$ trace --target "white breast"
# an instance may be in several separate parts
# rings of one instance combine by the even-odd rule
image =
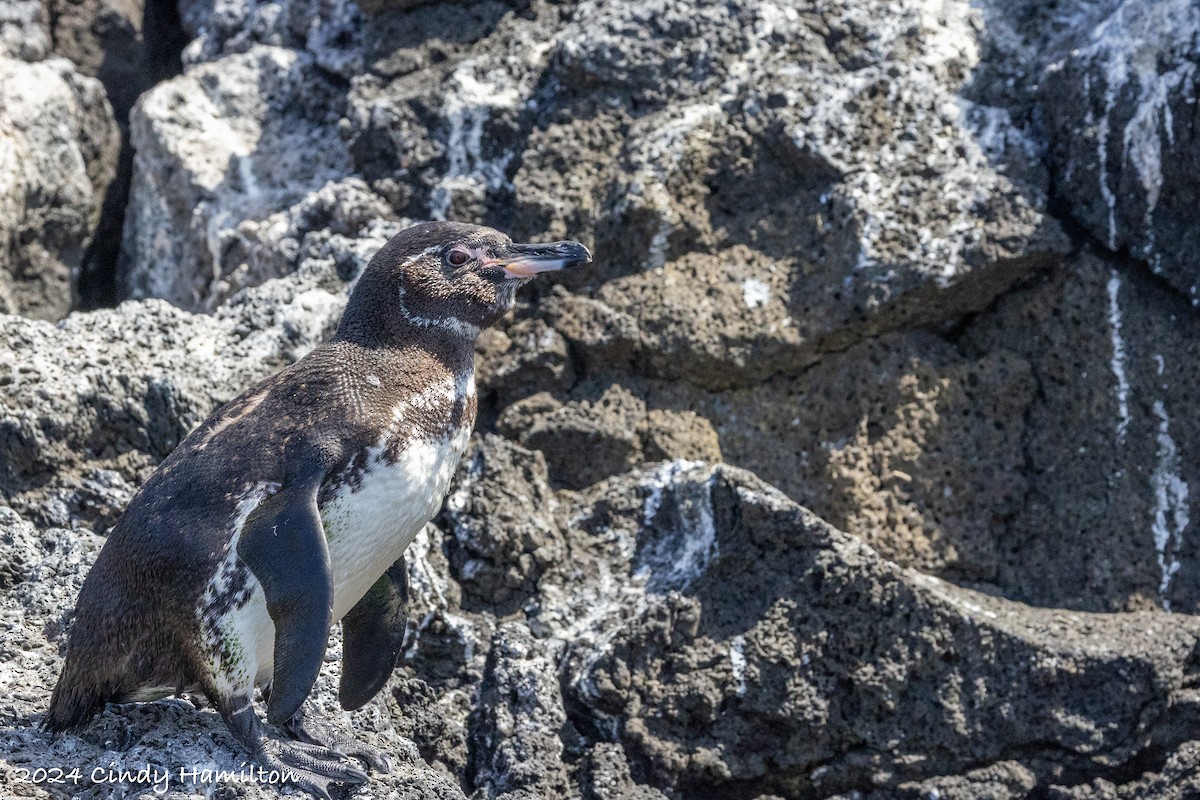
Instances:
[[[338,622],[395,561],[440,508],[470,434],[470,426],[459,427],[449,435],[434,439],[417,437],[398,449],[396,438],[414,430],[409,417],[427,412],[432,405],[472,396],[474,392],[473,376],[468,374],[455,381],[435,385],[394,408],[390,426],[367,456],[367,466],[352,492],[347,485],[344,492],[320,509],[330,557],[334,597],[333,619]],[[274,629],[260,584],[250,575],[246,601],[210,624],[204,634],[214,653],[213,671],[219,683],[230,683],[230,692],[238,686],[261,685],[272,678]],[[240,509],[225,561],[205,596],[219,594],[229,574],[241,567],[235,551],[241,528],[250,510],[278,487],[264,485],[247,498]],[[233,662],[227,662],[226,652],[234,652]],[[390,464],[384,453],[390,452],[395,458]]]
[[[334,590],[334,620],[340,620],[392,563],[398,559],[420,530],[438,511],[447,492],[459,459],[467,443],[470,431],[464,427],[453,436],[434,441],[417,439],[404,448],[394,463],[388,464],[382,457],[384,447],[373,450],[368,460],[369,467],[356,491],[345,493],[325,505],[321,513],[327,536]]]

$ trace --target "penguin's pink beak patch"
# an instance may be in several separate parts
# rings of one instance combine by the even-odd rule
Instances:
[[[508,247],[509,254],[490,263],[502,266],[507,276],[513,279],[526,279],[543,272],[559,270],[591,261],[591,254],[585,246],[577,242],[564,241],[545,244],[513,244]]]
[[[522,278],[531,277],[541,272],[562,270],[568,262],[564,259],[548,260],[531,260],[527,259],[507,263],[503,265],[506,274],[512,278]]]

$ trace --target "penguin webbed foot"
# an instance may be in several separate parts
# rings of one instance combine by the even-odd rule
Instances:
[[[345,755],[326,747],[297,741],[287,742],[263,737],[255,756],[260,765],[269,771],[276,771],[288,777],[286,781],[324,800],[330,800],[329,787],[331,783],[362,784],[368,781],[368,775],[357,767],[343,760]]]
[[[282,727],[299,742],[320,746],[337,753],[356,758],[366,763],[374,771],[385,773],[390,772],[390,763],[383,752],[337,730],[317,723],[307,717],[301,707]]]
[[[368,781],[368,775],[356,766],[346,762],[344,754],[324,745],[298,741],[286,742],[264,736],[262,725],[254,711],[251,701],[248,697],[232,703],[222,703],[222,715],[230,731],[264,769],[286,776],[286,781],[323,800],[330,800],[329,787],[331,783],[360,784]]]

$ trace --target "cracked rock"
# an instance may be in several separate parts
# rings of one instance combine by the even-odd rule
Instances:
[[[1198,238],[1193,219],[1200,168],[1194,122],[1196,69],[1200,59],[1194,44],[1200,28],[1200,9],[1186,0],[1130,0],[1113,4],[1070,3],[1059,12],[1069,24],[1047,50],[1038,98],[1047,115],[1053,168],[1060,193],[1069,202],[1069,213],[1098,241],[1111,250],[1140,258],[1194,304],[1200,303],[1200,273],[1192,256]]]
[[[473,729],[473,771],[476,783],[488,798],[503,797],[511,799],[566,796],[570,791],[560,731],[566,720],[555,661],[521,623],[508,623],[499,628],[493,641],[479,696],[479,708]]]

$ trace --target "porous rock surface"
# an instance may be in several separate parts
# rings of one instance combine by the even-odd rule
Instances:
[[[354,277],[386,238],[416,219],[451,218],[497,225],[521,240],[578,238],[594,249],[593,265],[524,288],[517,311],[478,341],[479,431],[441,513],[408,551],[412,612],[400,667],[381,696],[352,716],[336,710],[337,632],[312,702],[346,730],[393,754],[393,772],[338,797],[689,800],[704,798],[1184,798],[1200,790],[1198,574],[1200,341],[1194,256],[1196,5],[1185,0],[852,2],[515,0],[477,2],[180,0],[185,71],[141,94],[128,122],[132,177],[117,261],[120,307],[61,318],[112,167],[113,109],[124,125],[113,64],[161,59],[132,2],[21,2],[0,7],[1,88],[49,110],[16,116],[0,103],[0,179],[16,187],[0,212],[0,301],[23,316],[0,317],[0,573],[3,790],[14,796],[150,797],[148,783],[21,784],[16,767],[168,767],[175,796],[276,797],[278,788],[228,778],[180,780],[179,767],[239,768],[245,761],[213,713],[181,700],[109,709],[87,731],[53,740],[37,732],[81,577],[125,503],[158,462],[217,405],[304,353],[332,330]],[[23,91],[31,74],[64,91]],[[23,290],[19,275],[59,292]]]
[[[67,526],[74,520],[75,508],[93,493],[88,482],[106,474],[112,484],[136,484],[218,405],[230,399],[245,387],[299,358],[333,331],[345,300],[345,287],[333,270],[333,256],[297,272],[289,281],[263,286],[244,294],[212,316],[190,315],[162,301],[128,302],[117,309],[72,316],[56,326],[12,316],[0,317],[6,351],[22,357],[7,365],[2,379],[0,437],[6,456],[0,479],[8,504],[44,523]],[[109,522],[124,504],[119,499],[114,508],[96,510]]]

